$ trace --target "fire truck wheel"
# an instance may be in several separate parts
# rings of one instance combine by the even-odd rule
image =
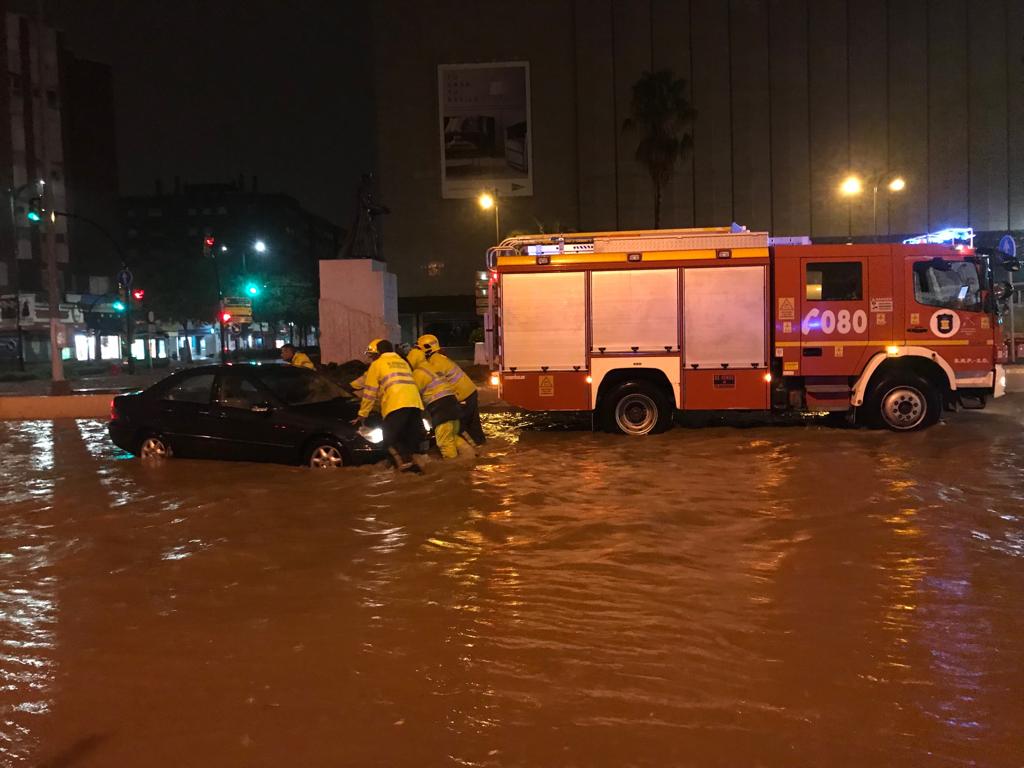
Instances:
[[[895,431],[912,431],[925,428],[937,422],[941,414],[941,394],[927,381],[919,377],[908,374],[891,374],[882,378],[874,388],[867,403],[867,416],[877,425]]]
[[[603,398],[602,417],[604,430],[608,432],[638,436],[666,431],[672,423],[672,409],[664,393],[655,385],[645,381],[635,381],[621,384]]]

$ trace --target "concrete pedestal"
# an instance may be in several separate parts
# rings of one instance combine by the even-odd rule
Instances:
[[[368,342],[375,338],[387,338],[396,343],[400,338],[397,305],[397,277],[387,271],[385,263],[372,260],[332,260],[320,262],[320,286],[321,296],[319,304],[321,363],[342,363],[349,360],[362,358]]]

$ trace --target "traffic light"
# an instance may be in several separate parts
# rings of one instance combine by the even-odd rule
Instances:
[[[231,320],[232,316],[230,312],[221,312],[220,319],[223,324],[227,324]]]
[[[251,283],[246,284],[245,289],[248,296],[255,297],[260,294],[260,287],[258,284],[249,282]]]
[[[32,223],[39,223],[42,219],[42,201],[40,197],[34,197],[29,200],[29,206],[25,217]]]
[[[135,300],[140,301],[144,300],[145,294],[145,290],[140,288],[141,289],[136,289],[132,290],[132,296]]]
[[[209,258],[212,256],[212,252],[215,245],[215,238],[211,235],[206,235],[203,241],[203,258]]]
[[[119,299],[114,302],[112,306],[115,311],[119,313],[125,311],[126,307],[125,303]]]

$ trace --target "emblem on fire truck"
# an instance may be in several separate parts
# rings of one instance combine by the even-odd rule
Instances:
[[[933,334],[942,337],[947,337],[955,335],[960,330],[961,322],[959,316],[954,312],[950,310],[941,310],[933,313],[929,325]]]

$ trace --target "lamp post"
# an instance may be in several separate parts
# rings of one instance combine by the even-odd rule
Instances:
[[[884,172],[872,175],[869,179],[872,189],[872,202],[873,240],[877,242],[878,233],[877,222],[877,205],[879,186],[884,183],[886,188],[889,193],[901,192],[906,188],[906,181],[900,176]],[[864,183],[856,174],[850,174],[841,183],[839,187],[840,194],[849,198],[858,197],[863,191]]]
[[[261,255],[266,253],[268,249],[266,243],[262,239],[258,239],[252,243],[252,250],[256,253]],[[247,275],[247,263],[246,259],[248,248],[242,247],[241,262],[243,275]]]
[[[492,192],[483,192],[478,196],[477,201],[481,209],[485,210],[489,210],[493,209],[494,213],[495,233],[495,246],[501,242],[500,229],[500,221],[499,206],[497,190]]]

